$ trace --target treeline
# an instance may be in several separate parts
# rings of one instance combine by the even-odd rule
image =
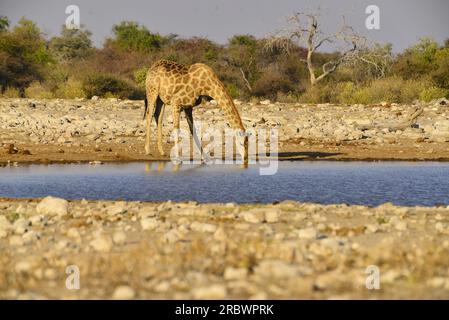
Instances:
[[[0,17],[0,81],[1,95],[5,97],[60,98],[89,98],[93,96],[142,99],[144,95],[144,80],[148,67],[157,59],[167,59],[187,64],[198,62],[206,63],[214,69],[225,84],[233,97],[242,99],[267,98],[283,102],[299,101],[316,103],[321,102],[349,103],[410,102],[417,99],[427,101],[449,95],[449,39],[442,45],[428,38],[422,40],[399,55],[393,55],[391,45],[377,45],[364,51],[355,59],[343,65],[319,85],[310,87],[307,67],[301,59],[307,54],[305,49],[292,45],[288,54],[275,48],[267,49],[265,39],[257,39],[250,35],[234,35],[224,46],[204,38],[181,39],[176,35],[160,35],[135,22],[123,22],[112,27],[113,36],[105,40],[102,48],[93,47],[90,32],[84,28],[77,30],[70,30],[63,27],[59,36],[47,39],[33,21],[22,19],[12,27],[6,17]],[[313,58],[316,63],[321,65],[338,56],[339,52],[331,53],[316,52]]]

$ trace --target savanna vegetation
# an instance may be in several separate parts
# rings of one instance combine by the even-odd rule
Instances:
[[[263,98],[285,102],[294,102],[298,101],[315,103],[330,102],[347,104],[360,103],[427,101],[449,95],[449,39],[442,45],[429,38],[421,39],[418,43],[399,54],[393,54],[391,44],[359,48],[357,54],[348,59],[343,59],[347,53],[314,51],[308,65],[307,61],[308,49],[297,42],[288,40],[288,51],[270,43],[269,39],[258,39],[250,35],[234,35],[224,46],[204,38],[181,38],[174,34],[164,35],[150,31],[144,26],[134,22],[123,22],[112,27],[113,36],[105,40],[101,48],[94,47],[91,40],[91,33],[83,27],[77,30],[62,28],[59,36],[47,38],[35,23],[24,18],[12,27],[6,17],[0,17],[0,94],[5,97],[56,98],[89,98],[93,96],[141,99],[144,95],[143,84],[148,67],[157,59],[168,59],[183,63],[203,62],[213,67],[227,87],[233,97],[242,99]],[[321,79],[311,83],[310,64],[314,66],[313,77]],[[325,78],[320,75],[332,69]]]

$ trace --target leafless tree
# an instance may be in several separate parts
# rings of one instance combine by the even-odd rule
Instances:
[[[344,17],[341,28],[336,32],[332,34],[324,34],[320,28],[318,22],[318,14],[305,14],[300,12],[295,14],[288,19],[288,27],[279,31],[274,35],[270,36],[266,42],[265,48],[271,50],[277,48],[289,53],[291,45],[295,44],[306,48],[307,52],[306,58],[300,57],[301,61],[306,63],[310,77],[310,85],[314,86],[332,73],[336,71],[338,67],[353,59],[365,44],[365,38],[355,33],[352,27],[346,25]],[[341,46],[338,48],[339,53],[338,57],[325,63],[321,67],[321,73],[317,74],[317,67],[313,60],[314,53],[325,43],[331,44],[335,46]]]

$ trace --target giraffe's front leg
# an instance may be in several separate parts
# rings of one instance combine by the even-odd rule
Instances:
[[[173,106],[173,125],[174,145],[174,151],[172,154],[173,158],[175,158],[171,160],[179,161],[180,158],[179,153],[179,144],[180,118],[181,106]]]
[[[163,113],[164,115],[165,104],[161,102],[163,101],[158,101],[156,107],[155,117],[157,124],[157,145],[160,155],[163,156],[165,155],[162,144],[163,134],[162,129]]]

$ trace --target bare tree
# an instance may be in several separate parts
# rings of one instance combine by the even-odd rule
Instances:
[[[368,47],[361,49],[355,58],[349,62],[349,65],[360,74],[359,78],[363,80],[367,78],[376,79],[384,78],[389,72],[392,66],[393,62],[392,46],[390,43],[382,45],[376,43]],[[357,83],[358,79],[355,79]]]
[[[330,34],[324,34],[319,27],[318,20],[318,15],[312,14],[297,13],[288,19],[289,26],[268,38],[265,48],[272,50],[276,48],[289,53],[291,44],[296,44],[307,49],[307,54],[305,58],[300,58],[307,66],[310,77],[310,83],[312,87],[337,70],[338,67],[353,59],[364,45],[365,39],[361,36],[355,33],[351,27],[347,26],[343,17],[342,27],[336,33]],[[340,45],[338,57],[325,63],[321,67],[321,73],[317,74],[317,67],[313,60],[314,53],[325,43],[336,45]]]

